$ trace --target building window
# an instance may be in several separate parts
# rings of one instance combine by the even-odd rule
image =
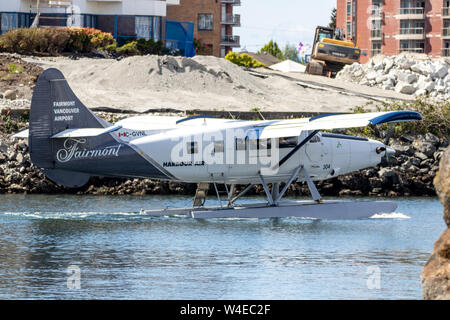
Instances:
[[[352,5],[351,1],[348,1],[347,4],[347,17],[351,17],[351,11],[352,13],[351,7],[352,9]]]
[[[351,22],[347,22],[347,26],[346,35],[347,37],[351,37]]]
[[[371,53],[372,57],[375,56],[379,54],[381,54],[381,48],[382,44],[381,41],[373,41],[372,44],[372,51]]]
[[[212,31],[213,29],[214,15],[212,14],[199,14],[198,17],[198,30],[201,30]]]

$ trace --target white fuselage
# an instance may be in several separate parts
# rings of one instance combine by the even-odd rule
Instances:
[[[119,139],[129,144],[144,157],[149,158],[181,182],[213,182],[238,184],[259,183],[259,175],[263,176],[267,183],[286,181],[295,169],[301,166],[305,168],[313,180],[322,180],[377,165],[381,162],[384,152],[377,152],[377,148],[386,147],[383,143],[368,139],[319,132],[318,134],[303,146],[279,167],[277,165],[296,145],[307,137],[310,132],[298,130],[274,130],[264,132],[262,128],[277,121],[242,121],[199,118],[177,123],[183,118],[146,116],[125,119],[117,123],[123,128],[113,133]],[[296,125],[305,120],[295,120]]]

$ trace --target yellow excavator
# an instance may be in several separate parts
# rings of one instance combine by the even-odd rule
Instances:
[[[316,29],[314,43],[311,56],[311,59],[306,68],[306,73],[314,75],[322,75],[331,77],[335,77],[336,75],[345,65],[354,63],[359,61],[361,53],[360,49],[352,42],[346,41],[343,30],[338,28],[335,29],[331,28],[318,26]]]

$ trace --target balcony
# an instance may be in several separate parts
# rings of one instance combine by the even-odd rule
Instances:
[[[442,10],[442,17],[445,18],[450,18],[450,7],[444,7]]]
[[[418,28],[400,28],[399,30],[399,34],[395,36],[397,39],[402,40],[424,40],[425,38],[425,34],[423,26]]]
[[[450,27],[446,27],[442,29],[442,39],[450,39]]]
[[[425,13],[424,8],[420,7],[416,7],[418,8],[400,8],[399,10],[399,14],[395,16],[396,19],[407,20],[418,20],[425,19]]]
[[[414,53],[424,53],[424,48],[416,47],[408,47],[406,48],[400,48],[398,52],[401,53],[407,52]]]
[[[232,47],[240,47],[240,36],[222,36],[221,41],[221,46]]]
[[[446,48],[442,49],[442,55],[446,57],[450,57],[450,48]]]
[[[381,29],[377,29],[375,30],[371,30],[371,33],[370,40],[382,40],[383,36],[382,30]]]
[[[221,0],[221,3],[224,4],[230,4],[234,6],[240,6],[241,4],[241,0]]]
[[[240,16],[239,14],[228,14],[230,15],[223,16],[221,22],[222,24],[235,26],[236,27],[241,27]]]

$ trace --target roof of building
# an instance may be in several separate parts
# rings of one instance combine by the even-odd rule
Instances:
[[[266,67],[269,67],[273,65],[281,62],[282,61],[268,53],[264,52],[263,52],[260,54],[250,52],[246,53],[251,56],[254,59],[266,65]]]

